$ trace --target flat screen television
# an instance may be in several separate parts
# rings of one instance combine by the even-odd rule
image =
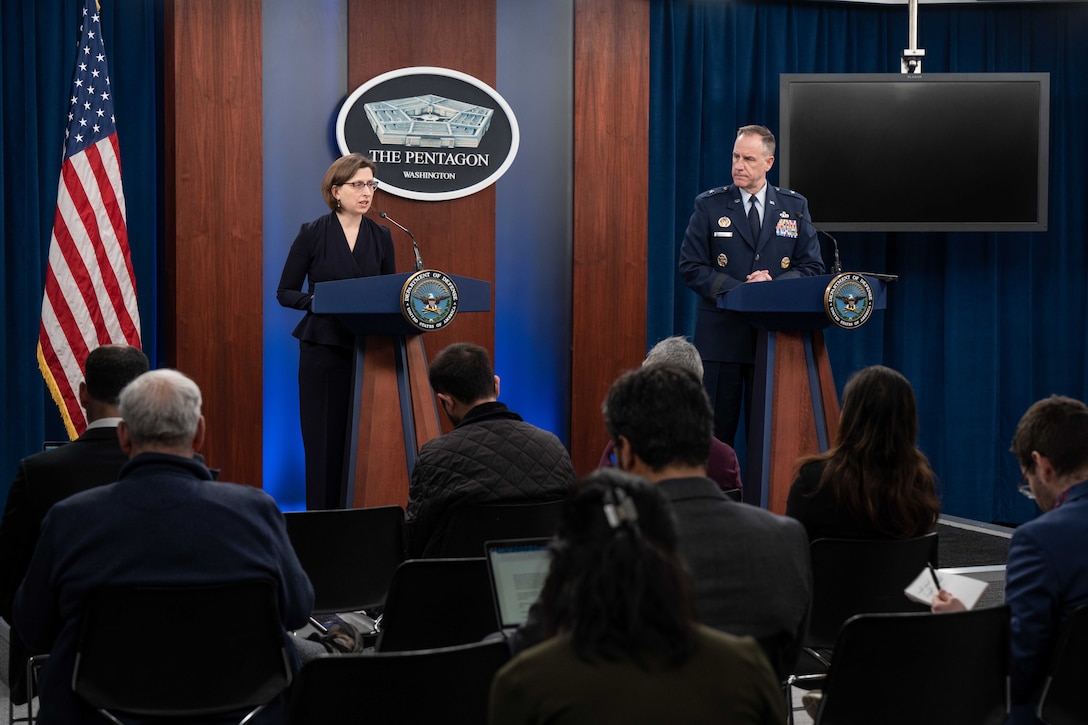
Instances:
[[[1048,223],[1049,73],[968,73],[964,74],[781,74],[780,79],[780,118],[778,156],[780,185],[808,196],[814,223],[822,230],[861,231],[1044,231]]]

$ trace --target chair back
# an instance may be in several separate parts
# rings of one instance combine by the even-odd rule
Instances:
[[[394,572],[405,557],[404,512],[399,505],[364,508],[291,512],[285,514],[287,532],[300,563],[313,585],[315,600],[314,613],[345,612],[363,610],[376,611],[384,604]]]
[[[195,717],[246,710],[259,711],[289,685],[292,675],[285,646],[284,629],[279,617],[276,589],[269,580],[191,585],[132,585],[102,588],[90,594],[82,614],[73,677],[73,692],[101,712],[148,717]],[[223,626],[225,613],[237,614],[229,619],[229,626]],[[148,642],[158,639],[160,646],[150,650]]]
[[[1038,718],[1049,725],[1082,725],[1088,722],[1088,701],[1082,695],[1079,688],[1088,682],[1088,624],[1088,604],[1076,609],[1068,618],[1059,637],[1037,712]]]
[[[394,575],[375,648],[380,652],[388,652],[439,648],[476,642],[499,630],[485,557],[472,558],[408,560],[401,564]]]
[[[484,542],[489,541],[531,538],[547,538],[553,536],[558,528],[562,500],[544,502],[528,502],[501,504],[486,504],[463,506],[452,511],[439,550],[425,552],[427,557],[478,557],[484,555]]]
[[[937,532],[903,540],[862,540],[826,538],[813,541],[809,547],[813,577],[813,598],[809,629],[805,645],[812,648],[832,648],[843,622],[855,614],[928,611],[930,607],[913,602],[906,597],[904,590],[929,563],[937,567]]]
[[[487,724],[490,686],[495,673],[511,657],[506,642],[498,640],[446,648],[407,652],[364,654],[320,657],[304,665],[291,690],[287,719],[288,725],[354,725],[365,722],[369,725],[434,722],[454,722],[469,725]]]
[[[857,615],[846,622],[837,640],[815,725],[850,725],[878,722],[882,725],[997,725],[1004,723],[1008,707],[1009,641],[1009,614],[1006,606],[949,614],[915,613]]]

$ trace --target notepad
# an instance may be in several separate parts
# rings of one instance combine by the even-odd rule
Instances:
[[[987,582],[961,575],[947,572],[937,569],[935,573],[940,584],[940,588],[948,592],[961,601],[967,609],[972,609],[988,586]],[[938,590],[930,569],[925,568],[918,576],[904,591],[907,597],[912,600],[923,604],[930,605]]]

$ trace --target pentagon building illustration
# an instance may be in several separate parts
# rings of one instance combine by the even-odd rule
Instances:
[[[440,148],[477,147],[487,131],[494,113],[493,109],[428,94],[428,95],[373,102],[364,105],[366,115],[381,144]]]

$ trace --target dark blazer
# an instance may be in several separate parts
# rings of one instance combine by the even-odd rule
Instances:
[[[1059,506],[1016,529],[1011,539],[1007,562],[1005,598],[1010,610],[1011,624],[1011,711],[1007,722],[1013,725],[1039,722],[1034,715],[1057,639],[1065,620],[1073,610],[1088,603],[1088,558],[1084,555],[1088,547],[1088,480],[1072,486]]]
[[[350,330],[332,316],[313,314],[310,309],[315,284],[319,282],[395,273],[394,248],[389,228],[378,224],[366,217],[362,217],[359,234],[353,251],[350,247],[335,213],[331,212],[313,221],[302,225],[292,245],[283,269],[277,292],[277,299],[281,305],[307,311],[293,332],[294,336],[304,341],[349,348],[354,348],[355,336]],[[302,283],[308,280],[305,290]]]
[[[824,270],[820,248],[805,197],[790,190],[768,185],[761,231],[758,239],[753,239],[740,192],[735,185],[710,189],[698,196],[680,249],[679,272],[686,285],[699,294],[694,342],[704,360],[722,362],[751,364],[755,359],[755,331],[740,314],[717,308],[717,297],[744,283],[747,275],[758,269],[766,269],[775,280],[821,274]]]
[[[78,492],[116,481],[127,457],[120,448],[115,426],[88,429],[79,438],[58,448],[38,453],[21,460],[10,488],[0,528],[0,615],[11,624],[15,593],[25,574],[37,543],[42,520],[55,503]],[[13,628],[10,643],[11,696],[17,705],[25,702],[25,662],[30,654],[17,632]]]
[[[265,579],[276,584],[285,642],[292,636],[286,633],[305,625],[313,605],[313,590],[288,539],[284,518],[273,499],[264,492],[250,486],[213,481],[211,472],[197,460],[156,453],[142,453],[124,464],[117,483],[78,493],[54,505],[43,522],[39,542],[14,604],[15,623],[32,649],[51,652],[38,683],[41,696],[40,723],[101,723],[101,716],[72,694],[71,681],[82,608],[90,592],[102,586],[146,583],[181,584]],[[170,656],[171,623],[165,621],[160,632],[126,632],[140,650],[152,649],[155,656]],[[210,657],[219,642],[230,640],[211,632],[208,637]],[[287,650],[297,671],[298,662],[292,645]]]
[[[660,481],[656,485],[671,501],[677,522],[681,553],[690,567],[698,612],[704,624],[737,635],[755,637],[763,643],[775,642],[782,651],[778,658],[787,668],[793,665],[807,631],[812,589],[809,544],[803,527],[796,520],[727,498],[713,480],[706,478],[680,478]]]

